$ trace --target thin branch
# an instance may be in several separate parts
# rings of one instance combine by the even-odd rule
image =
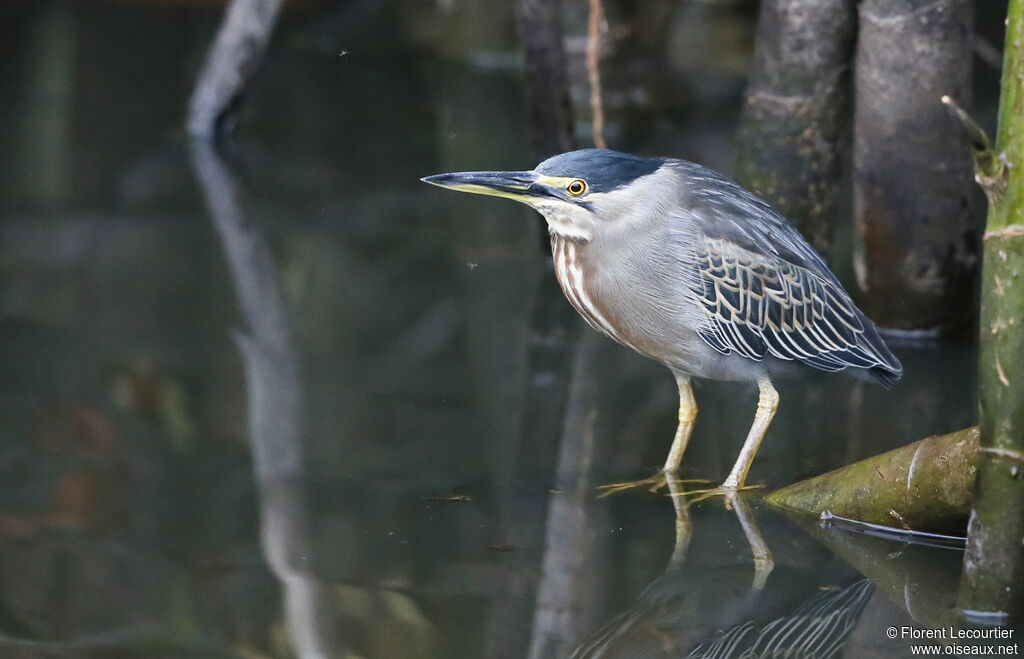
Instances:
[[[590,91],[590,102],[592,114],[592,128],[594,144],[599,148],[608,148],[604,136],[604,113],[602,100],[599,63],[601,48],[601,32],[605,17],[601,0],[589,0],[588,36],[586,54],[586,61]]]
[[[1007,173],[1005,164],[996,153],[987,134],[954,99],[945,94],[940,100],[953,115],[958,119],[969,142],[975,170],[975,179],[981,187],[992,205],[998,204],[1005,193],[1007,182]]]
[[[976,168],[987,175],[994,175],[999,164],[989,138],[986,133],[955,100],[948,95],[944,95],[940,100],[960,122],[969,140],[975,162]]]

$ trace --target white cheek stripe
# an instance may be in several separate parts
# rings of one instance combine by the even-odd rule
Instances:
[[[593,236],[586,227],[585,217],[588,212],[565,202],[557,202],[544,199],[538,199],[529,203],[543,215],[548,225],[549,232],[554,236],[587,241],[591,240]]]
[[[563,238],[574,239],[589,241],[593,237],[590,233],[576,226],[570,221],[559,219],[548,219],[549,232],[555,235]]]

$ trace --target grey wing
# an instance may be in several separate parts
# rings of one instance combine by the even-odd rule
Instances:
[[[735,353],[756,361],[768,356],[799,362],[830,372],[852,367],[866,369],[884,384],[890,384],[901,375],[901,365],[883,342],[872,322],[859,310],[818,255],[789,224],[763,202],[726,179],[700,167],[702,175],[716,179],[696,186],[689,199],[687,241],[694,270],[688,278],[707,322],[697,331],[704,341],[722,354]]]
[[[735,353],[758,361],[768,355],[785,360],[795,360],[823,370],[838,371],[851,366],[868,369],[887,364],[865,339],[865,327],[858,311],[849,298],[829,282],[800,267],[773,257],[765,257],[723,240],[706,239],[697,266],[700,287],[698,298],[708,322],[697,331],[707,343],[723,354]]]

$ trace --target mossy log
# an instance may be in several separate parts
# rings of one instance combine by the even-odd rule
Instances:
[[[984,134],[968,120],[964,121],[973,146],[976,177],[990,203],[984,240],[980,334],[979,383],[981,454],[974,509],[971,514],[959,605],[965,610],[987,614],[1021,615],[1024,611],[1024,170],[1024,0],[1010,0],[1008,12],[996,149],[990,148]]]
[[[764,0],[761,5],[753,61],[737,136],[737,181],[766,199],[801,231],[821,254],[828,254],[837,212],[843,153],[849,134],[850,73],[856,27],[856,3],[851,0]]]
[[[818,516],[827,511],[835,515],[864,522],[927,531],[951,529],[964,523],[971,508],[971,496],[975,477],[979,438],[979,428],[973,427],[945,435],[929,437],[919,441],[772,492],[765,499],[772,505],[797,512]]]
[[[939,99],[944,95],[969,103],[970,93],[974,1],[970,0],[863,0],[859,6],[860,19],[855,67],[853,202],[856,233],[854,260],[863,309],[881,326],[937,334],[966,329],[974,316],[975,277],[978,260],[976,206],[969,162],[963,156],[968,145],[955,121],[945,111]]]

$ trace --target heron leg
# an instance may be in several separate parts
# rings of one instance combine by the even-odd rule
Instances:
[[[698,410],[689,375],[675,374],[680,397],[677,428],[669,454],[662,469],[649,478],[635,481],[605,485],[598,488],[603,491],[601,497],[622,491],[640,487],[644,487],[653,493],[662,489],[670,482],[677,483],[686,483],[707,482],[699,479],[684,481],[676,477],[680,464],[693,430]]]
[[[678,423],[676,433],[663,469],[666,474],[673,474],[678,473],[682,458],[691,437],[698,411],[698,407],[693,392],[692,384],[689,376],[676,373],[676,378],[679,394]]]
[[[722,489],[733,490],[742,488],[751,465],[767,430],[776,412],[779,402],[779,396],[768,377],[764,377],[758,381],[759,389],[759,399],[755,416],[747,437],[736,461],[729,475],[722,484]]]

